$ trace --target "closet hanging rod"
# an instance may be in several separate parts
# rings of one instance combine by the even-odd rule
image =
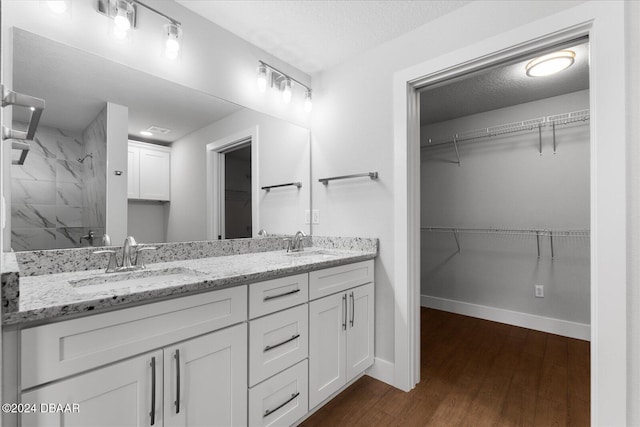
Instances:
[[[476,129],[457,133],[450,139],[434,142],[428,137],[426,144],[421,145],[421,149],[424,149],[436,146],[490,137],[513,133],[536,130],[540,130],[543,127],[550,126],[565,125],[578,122],[585,122],[590,119],[590,110],[582,110],[578,111],[543,117],[484,128]]]
[[[354,178],[361,177],[368,177],[374,180],[378,179],[379,175],[378,176],[378,172],[367,172],[369,173],[355,174],[349,175],[339,176],[324,178],[319,179],[318,181],[324,184],[325,186],[328,185],[328,182],[334,180],[338,180]]]
[[[266,190],[268,193],[272,188],[276,188],[288,186],[296,186],[298,189],[302,187],[302,183],[300,182],[290,182],[292,183],[279,184],[275,185],[265,186],[261,187],[262,190]]]

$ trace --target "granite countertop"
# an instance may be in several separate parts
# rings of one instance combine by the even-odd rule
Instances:
[[[378,252],[374,250],[352,250],[327,248],[324,244],[323,247],[308,247],[304,252],[289,254],[282,250],[155,263],[148,265],[146,269],[133,272],[105,274],[104,269],[67,272],[19,277],[19,299],[15,310],[3,312],[3,325],[12,325],[36,321],[59,320],[66,316],[91,313],[98,310],[103,311],[132,303],[147,302],[173,296],[184,296],[188,293],[225,288],[355,262],[374,259]],[[119,275],[136,279],[130,285],[112,280]]]

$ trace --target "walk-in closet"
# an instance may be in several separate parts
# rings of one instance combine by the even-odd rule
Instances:
[[[570,44],[555,46],[532,55],[425,88],[420,94],[421,184],[421,281],[423,378],[444,376],[455,386],[459,380],[461,393],[475,397],[490,387],[495,421],[510,416],[570,424],[567,420],[589,412],[590,265],[590,126],[588,40],[577,40]],[[541,76],[532,67],[554,54],[564,58],[569,67],[553,75]],[[457,371],[437,365],[444,350],[450,352],[443,360],[462,357]],[[500,386],[490,371],[500,359]],[[477,356],[486,359],[487,371],[477,368]],[[465,357],[476,365],[471,375]],[[478,387],[469,392],[469,381]],[[514,396],[521,396],[520,402],[513,402]],[[454,354],[464,349],[468,355]],[[495,380],[486,386],[487,377]]]

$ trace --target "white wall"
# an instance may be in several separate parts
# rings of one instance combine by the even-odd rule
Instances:
[[[118,43],[111,39],[108,30],[109,20],[95,10],[95,0],[73,0],[70,16],[57,16],[50,12],[44,1],[3,0],[2,27],[3,49],[7,46],[9,27],[15,26],[62,43],[90,52],[130,67],[219,97],[238,104],[304,125],[309,124],[309,114],[303,111],[303,91],[294,88],[294,98],[289,106],[283,105],[276,91],[268,91],[264,95],[256,90],[256,70],[259,60],[264,60],[306,84],[311,84],[309,76],[176,3],[172,1],[148,0],[144,2],[181,22],[183,31],[183,44],[179,61],[168,61],[161,56],[162,40],[162,27],[167,21],[143,8],[139,8],[138,28],[134,30],[131,43]]]
[[[314,227],[314,234],[327,235],[370,236],[380,238],[380,254],[376,261],[376,357],[389,361],[394,361],[394,285],[392,281],[394,259],[393,130],[393,103],[392,80],[394,73],[408,67],[573,6],[582,2],[544,2],[528,1],[508,2],[496,1],[492,2],[475,2],[339,65],[314,76],[314,111],[312,123],[313,195],[312,206],[320,210],[321,223]],[[376,182],[350,181],[339,187],[330,185],[326,188],[316,182],[319,177],[378,170],[381,178]]]
[[[112,243],[117,244],[126,238],[127,224],[127,182],[128,108],[117,104],[107,103],[107,135],[106,190],[106,233],[110,236]],[[122,173],[117,175],[117,171]]]
[[[553,154],[552,127],[542,128],[543,156],[538,153],[539,142],[537,130],[459,143],[461,165],[451,162],[456,159],[453,145],[440,145],[423,150],[421,166],[421,225],[428,227],[462,227],[555,230],[588,230],[590,222],[590,165],[589,122],[556,127],[557,154]],[[544,330],[557,319],[577,323],[574,337],[589,339],[590,307],[590,289],[589,238],[554,238],[554,259],[551,258],[549,237],[540,237],[541,255],[538,259],[536,235],[459,234],[461,250],[458,254],[453,234],[423,231],[421,235],[421,294],[426,305],[431,306],[440,299],[483,306],[487,315],[495,314],[495,308],[544,317],[540,323],[527,326]],[[589,92],[586,90],[421,127],[421,140],[447,140],[459,132],[581,110],[589,109]],[[545,298],[534,298],[534,284],[545,285]],[[558,328],[549,331],[563,335],[565,322],[556,322]]]
[[[258,158],[251,161],[258,161],[258,186],[265,186],[298,181],[302,182],[302,188],[285,187],[268,192],[261,190],[258,195],[259,213],[258,226],[254,234],[261,228],[265,228],[270,234],[292,234],[299,229],[309,231],[308,225],[304,226],[304,210],[308,209],[310,197],[309,130],[304,128],[269,116],[244,109],[188,135],[172,144],[171,168],[172,172],[171,192],[172,198],[169,209],[167,238],[168,242],[206,239],[206,145],[252,127],[258,126]]]
[[[127,206],[127,235],[133,235],[138,243],[157,243],[166,242],[166,227],[167,223],[165,203],[154,201],[129,200]],[[112,244],[119,245],[121,242],[113,240]]]
[[[639,236],[640,230],[640,165],[640,121],[636,119],[640,116],[640,53],[640,2],[631,1],[625,3],[625,12],[627,36],[626,56],[629,61],[626,72],[627,84],[627,98],[628,134],[631,142],[628,146],[626,155],[627,159],[629,212],[627,222],[629,236]],[[629,285],[628,290],[628,343],[629,347],[628,368],[628,376],[629,380],[627,385],[629,405],[628,425],[640,426],[640,406],[636,403],[640,401],[640,340],[640,271],[640,239],[636,238],[628,239],[628,257],[629,261],[628,272]]]

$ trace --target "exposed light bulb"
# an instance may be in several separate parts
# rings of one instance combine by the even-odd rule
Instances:
[[[284,104],[289,104],[291,100],[292,96],[292,83],[290,79],[286,77],[281,83],[282,96],[282,100]]]
[[[62,14],[66,12],[68,8],[68,5],[66,0],[48,0],[47,3],[48,7],[55,13],[58,14]]]
[[[267,69],[265,65],[264,64],[260,64],[257,70],[257,83],[258,89],[261,93],[266,91],[267,81]]]
[[[122,33],[126,34],[126,33],[131,27],[131,23],[128,16],[128,12],[129,4],[125,1],[121,0],[117,2],[116,12],[116,16],[114,18],[114,24],[115,28],[114,32],[117,36]]]
[[[177,58],[180,48],[180,44],[182,33],[180,26],[174,23],[170,23],[165,26],[166,36],[164,54],[166,58],[173,60]]]
[[[564,70],[572,65],[575,60],[575,52],[568,50],[561,50],[563,51],[554,52],[534,59],[527,63],[525,67],[527,75],[531,77],[549,76]]]
[[[304,111],[308,113],[312,111],[313,106],[312,99],[312,95],[310,90],[307,90],[306,95],[305,93]]]

